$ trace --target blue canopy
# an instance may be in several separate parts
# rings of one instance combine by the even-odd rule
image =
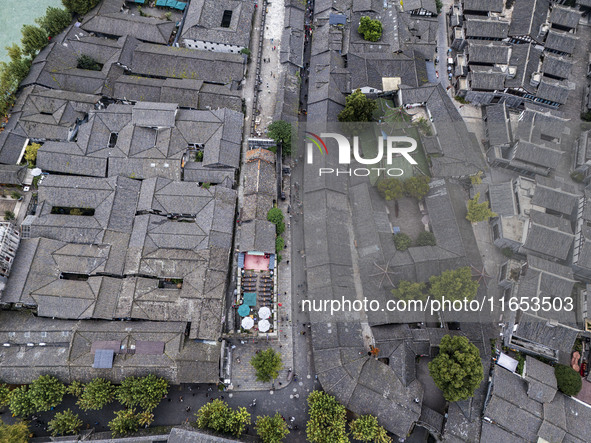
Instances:
[[[248,305],[244,304],[241,304],[238,309],[238,313],[241,317],[245,317],[249,315],[250,313],[250,308]]]
[[[250,306],[255,306],[256,304],[256,293],[252,292],[245,292],[244,295],[243,299],[243,303]]]

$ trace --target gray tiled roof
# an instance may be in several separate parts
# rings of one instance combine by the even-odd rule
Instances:
[[[539,42],[542,35],[541,25],[545,22],[548,14],[549,0],[538,0],[530,2],[516,2],[514,6],[509,31],[509,36],[529,36]]]
[[[508,64],[511,47],[502,43],[494,42],[480,42],[476,40],[470,40],[468,46],[469,62],[472,63],[497,64]]]
[[[265,220],[253,220],[242,223],[240,230],[239,245],[240,243],[240,251],[245,252],[255,251],[267,253],[275,253],[275,247],[276,229],[274,224]]]
[[[554,4],[551,12],[549,20],[551,24],[563,26],[569,28],[576,28],[578,24],[581,17],[581,12],[574,9],[563,6],[558,4]]]
[[[573,61],[563,56],[559,56],[549,53],[544,55],[544,60],[542,66],[542,72],[545,74],[565,79],[569,76],[573,65]]]
[[[163,46],[145,43],[139,45],[134,52],[131,69],[134,74],[179,78],[186,78],[217,83],[230,84],[241,81],[244,73],[246,56],[239,54],[224,53]]]
[[[557,383],[553,367],[543,363],[536,359],[526,355],[525,372],[525,378],[528,383],[528,396],[542,403],[548,403],[552,401],[557,391]]]
[[[250,37],[250,31],[253,21],[254,6],[253,2],[241,0],[194,0],[189,3],[184,25],[181,34],[181,39],[186,39],[245,47],[249,47]],[[232,11],[231,19],[228,27],[221,27],[222,19],[226,11]]]
[[[164,45],[168,44],[170,38],[172,33],[175,28],[175,22],[152,17],[144,17],[137,15],[123,14],[118,13],[111,13],[96,15],[83,22],[81,26],[85,31],[112,36],[118,37],[130,35],[144,42],[153,43]]]
[[[545,48],[553,50],[562,53],[573,54],[578,37],[572,34],[551,29],[548,33],[545,43]]]
[[[513,136],[508,111],[504,103],[500,103],[483,107],[483,117],[485,118],[485,122],[489,145],[492,146],[509,145],[513,140]]]
[[[506,183],[490,184],[488,189],[490,198],[490,204],[491,210],[499,216],[511,216],[516,214],[516,203],[511,182],[504,182]]]
[[[497,12],[503,12],[504,3],[502,0],[464,0],[464,11]]]
[[[533,144],[522,140],[518,140],[513,149],[513,158],[529,163],[550,168],[555,168],[561,160],[563,152],[558,150],[547,147],[546,146]]]
[[[466,35],[468,38],[475,37],[473,38],[494,39],[503,39],[507,37],[509,28],[509,22],[495,19],[484,19],[470,17],[466,19]]]

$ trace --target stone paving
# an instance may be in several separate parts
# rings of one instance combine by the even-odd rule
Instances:
[[[291,255],[291,238],[290,231],[291,227],[289,215],[287,211],[290,198],[289,190],[290,186],[286,182],[286,200],[278,203],[284,214],[286,225],[286,230],[283,235],[286,246],[282,254],[283,259],[278,266],[278,303],[282,305],[278,307],[278,337],[267,339],[263,337],[245,339],[241,340],[237,338],[232,341],[232,364],[231,379],[234,390],[254,391],[271,389],[271,382],[260,382],[256,380],[254,368],[250,364],[250,360],[258,350],[264,350],[271,347],[281,354],[284,368],[275,382],[275,389],[283,389],[287,384],[287,376],[289,368],[293,368],[293,339],[291,317],[292,308],[291,299],[291,275],[289,262]],[[289,177],[284,178],[289,181]]]

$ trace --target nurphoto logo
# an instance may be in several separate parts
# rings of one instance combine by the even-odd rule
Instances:
[[[306,164],[313,164],[314,153],[317,149],[321,155],[329,155],[328,139],[336,140],[338,152],[338,164],[343,165],[350,165],[352,161],[351,152],[356,162],[363,165],[392,165],[395,157],[403,157],[410,165],[418,165],[410,154],[416,150],[417,146],[416,140],[407,136],[391,136],[383,134],[377,137],[377,151],[372,158],[362,157],[359,136],[352,136],[353,145],[351,150],[350,139],[340,133],[330,132],[317,134],[306,131]],[[322,167],[318,169],[320,176],[328,174],[366,176],[374,172],[394,177],[403,175],[404,170],[400,168],[377,167],[369,168],[350,168],[342,169],[326,167]]]

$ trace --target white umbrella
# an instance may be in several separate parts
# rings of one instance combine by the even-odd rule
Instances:
[[[35,177],[40,175],[42,174],[42,170],[39,168],[35,168],[31,170],[31,175]]]
[[[254,325],[254,320],[250,317],[244,317],[242,320],[241,324],[242,328],[246,330],[251,329]]]
[[[258,327],[260,332],[267,332],[270,328],[270,324],[268,320],[261,320],[260,322],[259,320]]]
[[[264,306],[259,309],[258,314],[261,319],[267,319],[270,317],[271,313],[270,309],[268,307]]]

